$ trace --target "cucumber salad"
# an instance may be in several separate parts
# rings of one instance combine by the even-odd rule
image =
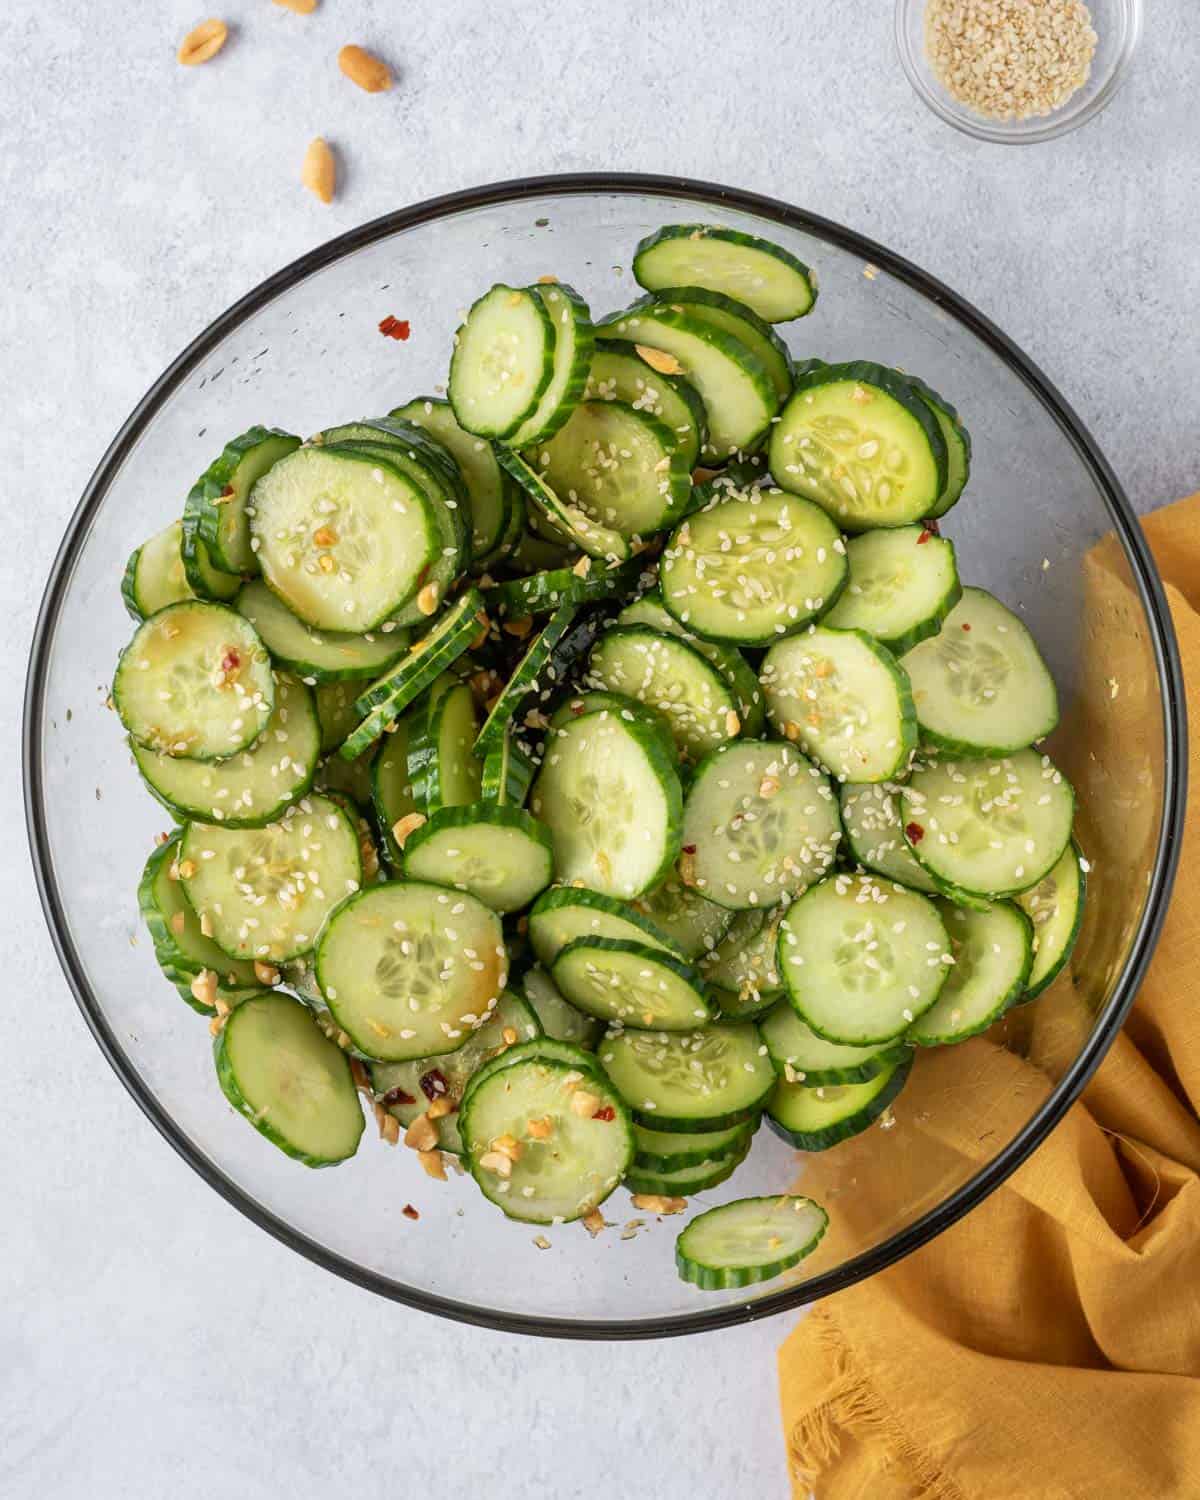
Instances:
[[[604,1224],[601,1205],[622,1183],[642,1211],[673,1214],[738,1171],[762,1122],[801,1152],[823,1151],[865,1130],[895,1103],[922,1048],[962,1043],[1046,988],[1065,965],[1080,925],[1087,865],[1072,837],[1073,791],[1039,744],[1059,719],[1055,686],[1030,632],[1001,600],[961,581],[954,543],[939,527],[969,481],[971,440],[953,405],[916,377],[870,360],[799,359],[777,329],[813,310],[814,274],[780,246],[714,225],[666,226],[637,246],[632,266],[645,296],[603,319],[554,275],[484,291],[453,336],[445,391],[301,438],[262,426],[232,438],[187,496],[182,515],[133,552],[121,590],[137,626],[117,665],[111,697],[142,781],[175,822],[148,857],[138,895],[163,974],[213,1031],[217,1080],[231,1106],[282,1152],[313,1168],[343,1162],[358,1150],[367,1102],[383,1139],[413,1148],[431,1178],[461,1169],[500,1212],[524,1225]],[[693,1217],[676,1241],[678,1273],[701,1288],[739,1288],[783,1273],[814,1249],[828,1222],[819,1204],[791,1193],[724,1202]]]

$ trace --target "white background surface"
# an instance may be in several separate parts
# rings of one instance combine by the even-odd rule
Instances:
[[[70,0],[7,0],[0,10],[0,492],[5,532],[0,571],[11,665],[0,676],[0,727],[8,772],[0,784],[0,946],[9,1023],[0,1056],[2,1211],[0,1215],[0,1496],[57,1500],[110,1496],[300,1500],[342,1489],[589,1500],[602,1496],[779,1500],[787,1491],[773,1358],[789,1320],[679,1343],[588,1346],[539,1342],[459,1328],[379,1301],[320,1272],[261,1234],[202,1185],[153,1132],[96,1052],[61,978],[42,928],[21,830],[18,735],[22,667],[42,582],[67,517],[110,436],[160,368],[218,311],[282,263],[342,229],[428,194],[524,173],[613,168],[689,174],[767,192],[836,218],[895,247],[972,299],[1039,361],[1095,431],[1141,510],[1200,486],[1200,134],[1196,104],[1200,25],[1190,0],[1155,0],[1132,81],[1100,120],[1058,143],[1021,149],[976,145],[937,123],[913,97],[894,57],[887,0],[605,0],[561,0],[553,6],[325,0],[316,16],[297,18],[262,0],[227,0],[221,13],[238,28],[225,54],[203,70],[177,68],[174,47],[205,11],[188,0],[110,0],[100,9]],[[344,191],[325,209],[297,186],[304,144],[322,132],[340,149]],[[339,76],[334,54],[348,40],[379,49],[400,75],[390,95],[366,97]]]

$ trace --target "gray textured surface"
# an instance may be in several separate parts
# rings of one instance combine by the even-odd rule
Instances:
[[[0,15],[0,227],[7,298],[0,334],[0,464],[7,504],[0,578],[17,659],[2,680],[4,752],[16,766],[20,662],[40,587],[64,522],[103,447],[152,377],[211,316],[276,267],[329,235],[424,195],[515,174],[597,168],[680,172],[757,189],[810,207],[889,243],[974,300],[1039,361],[1093,427],[1141,510],[1199,486],[1200,137],[1193,94],[1200,47],[1189,0],[1158,0],[1131,82],[1100,120],[1058,143],[1021,150],[975,144],[940,126],[917,104],[894,59],[885,0],[782,6],[775,0],[563,3],[541,9],[472,3],[402,8],[383,0],[326,0],[316,16],[299,19],[262,0],[234,0],[222,11],[238,30],[224,56],[204,70],[179,70],[173,48],[204,11],[180,0],[112,0],[102,13],[58,0],[10,0]],[[7,1213],[0,1273],[0,1494],[54,1500],[90,1495],[305,1497],[363,1484],[389,1492],[469,1488],[491,1500],[653,1494],[660,1500],[786,1493],[772,1366],[784,1320],[697,1342],[625,1346],[550,1345],[457,1328],[383,1304],[311,1268],[225,1207],[158,1139],[101,1061],[68,997],[42,931],[19,830],[19,784],[12,768],[1,785],[0,921],[8,1007],[28,1045],[0,1050]],[[392,94],[368,99],[341,80],[332,57],[347,39],[379,48],[400,72]],[[325,210],[297,186],[303,145],[320,131],[339,147],[344,167],[341,198]]]

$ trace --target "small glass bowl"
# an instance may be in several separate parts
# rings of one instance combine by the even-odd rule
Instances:
[[[925,53],[924,21],[928,0],[895,0],[895,39],[904,70],[916,94],[941,120],[978,139],[996,143],[1022,145],[1050,140],[1074,130],[1099,114],[1124,82],[1142,32],[1142,0],[1086,0],[1098,39],[1088,80],[1060,107],[1049,114],[1021,120],[999,120],[982,115],[954,98],[935,75]]]

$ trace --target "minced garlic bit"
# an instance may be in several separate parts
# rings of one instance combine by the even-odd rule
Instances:
[[[1020,120],[1047,115],[1062,106],[1087,80],[1098,40],[1090,12],[1081,0],[947,0],[928,0],[925,16],[925,52],[935,76],[955,99],[987,117],[1003,120]]]

